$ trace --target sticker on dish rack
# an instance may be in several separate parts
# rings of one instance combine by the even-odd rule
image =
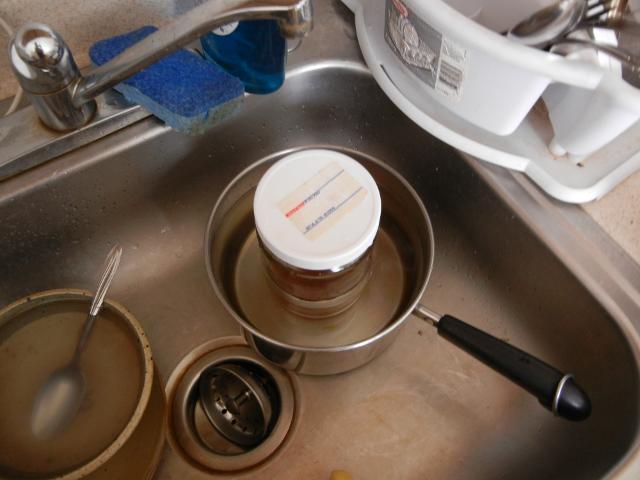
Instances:
[[[343,217],[361,203],[367,194],[367,190],[362,186],[342,167],[337,162],[331,162],[282,199],[277,205],[280,210],[307,239],[314,240],[330,229]]]
[[[386,0],[385,29],[385,40],[400,60],[422,81],[437,91],[454,100],[460,100],[462,96],[464,79],[468,63],[468,51],[446,37],[419,18],[399,0]]]

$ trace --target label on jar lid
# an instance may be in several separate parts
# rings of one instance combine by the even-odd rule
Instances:
[[[278,260],[290,266],[310,270],[328,270],[338,268],[356,261],[373,243],[378,229],[381,212],[381,199],[379,190],[373,177],[361,163],[343,153],[324,149],[307,149],[289,154],[271,165],[258,182],[253,201],[253,208],[256,232],[265,248]]]
[[[339,220],[359,205],[367,195],[367,190],[357,182],[354,177],[336,162],[331,162],[278,202],[278,209],[305,237],[311,240],[316,239],[336,225]]]

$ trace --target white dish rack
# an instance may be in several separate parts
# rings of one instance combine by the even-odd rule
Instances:
[[[601,197],[629,175],[640,168],[640,122],[626,120],[633,125],[612,141],[586,156],[554,155],[549,146],[558,154],[558,132],[573,134],[571,127],[594,112],[576,112],[572,115],[554,116],[555,132],[544,104],[540,98],[546,90],[545,99],[557,99],[559,87],[587,98],[595,95],[601,107],[602,99],[614,98],[633,115],[640,117],[640,92],[622,81],[618,74],[580,57],[567,58],[517,44],[497,33],[507,29],[529,14],[548,4],[549,0],[528,1],[488,0],[424,0],[342,0],[355,14],[357,35],[363,55],[378,84],[398,107],[415,122],[433,135],[459,149],[483,160],[523,172],[551,196],[570,203],[585,203]],[[558,118],[566,123],[558,128]]]

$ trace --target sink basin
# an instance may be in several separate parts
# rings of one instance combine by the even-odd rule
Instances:
[[[637,325],[623,319],[636,305],[608,302],[594,292],[617,286],[585,282],[596,258],[581,259],[579,248],[567,252],[568,232],[580,232],[559,220],[546,230],[544,222],[563,217],[512,200],[524,188],[520,179],[482,165],[443,144],[413,124],[381,92],[359,56],[349,14],[337,3],[323,2],[318,5],[316,30],[291,57],[284,88],[269,96],[248,96],[238,114],[198,137],[185,137],[150,117],[0,184],[0,306],[40,289],[90,286],[104,254],[115,240],[125,247],[120,270],[109,295],[129,308],[145,328],[160,372],[166,380],[183,357],[206,340],[239,334],[239,328],[217,300],[206,275],[203,241],[209,213],[226,184],[250,164],[267,156],[302,147],[332,147],[360,151],[384,161],[403,174],[422,197],[434,225],[436,253],[433,275],[423,301],[438,311],[450,312],[573,374],[593,399],[593,417],[580,424],[555,418],[528,395],[442,339],[418,318],[409,319],[394,344],[375,361],[351,373],[327,377],[298,377],[301,414],[288,443],[251,478],[327,478],[332,469],[344,469],[357,478],[544,479],[594,479],[609,476],[637,478],[640,412]],[[212,478],[166,447],[155,478]]]

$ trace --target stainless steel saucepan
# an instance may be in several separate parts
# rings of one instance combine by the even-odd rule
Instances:
[[[572,420],[584,420],[590,415],[591,405],[588,397],[571,377],[529,354],[449,315],[436,314],[420,303],[432,270],[434,255],[434,238],[430,219],[418,195],[400,175],[381,162],[357,152],[345,152],[363,164],[376,180],[382,197],[381,225],[376,244],[392,245],[396,254],[394,258],[400,263],[402,290],[383,285],[391,279],[387,270],[381,271],[377,280],[375,269],[367,289],[394,292],[396,299],[383,322],[375,318],[388,304],[380,305],[380,295],[368,299],[365,294],[352,309],[347,326],[335,323],[326,328],[318,328],[318,320],[287,321],[287,313],[271,302],[268,289],[263,290],[259,282],[265,277],[259,259],[252,212],[253,194],[260,178],[272,164],[288,152],[272,156],[250,166],[233,180],[220,197],[211,214],[205,240],[206,265],[213,288],[221,302],[241,327],[248,344],[269,361],[279,366],[302,374],[323,375],[345,372],[361,366],[376,357],[393,342],[400,328],[412,314],[434,326],[440,335],[461,347],[538,398],[541,404],[556,415]],[[382,262],[385,253],[382,249],[377,258],[374,250],[374,262]],[[325,332],[337,332],[333,338]]]

